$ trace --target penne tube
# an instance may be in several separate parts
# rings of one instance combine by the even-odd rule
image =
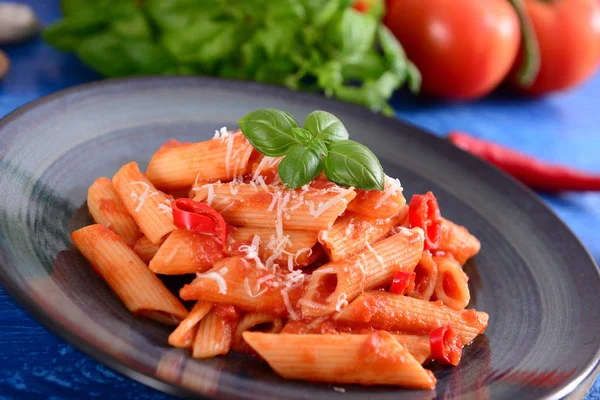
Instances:
[[[233,350],[240,353],[254,353],[250,346],[243,339],[242,334],[247,331],[253,332],[274,333],[279,333],[283,328],[283,323],[282,319],[266,313],[247,313],[240,319],[233,337],[232,346]]]
[[[110,179],[103,177],[98,179],[92,184],[88,190],[87,203],[90,213],[95,222],[106,226],[121,237],[128,245],[132,246],[141,235],[138,225],[125,208],[118,195]]]
[[[161,189],[170,190],[188,187],[199,181],[228,181],[245,174],[248,167],[248,161],[253,149],[241,132],[227,134],[215,139],[192,144],[188,144],[173,148],[160,149],[154,154],[148,166],[146,174],[155,186]]]
[[[399,334],[393,334],[393,337],[409,351],[409,352],[420,364],[424,364],[432,359],[431,352],[430,339],[428,335],[421,335]]]
[[[283,231],[282,240],[278,240],[275,228],[249,227],[238,227],[230,230],[228,240],[230,253],[253,257],[250,253],[258,255],[260,261],[269,267],[275,264],[291,267],[303,267],[309,265],[322,255],[322,248],[317,242],[317,234],[310,232],[287,230]]]
[[[446,219],[442,218],[442,238],[438,250],[451,253],[460,264],[464,265],[468,259],[474,256],[480,251],[481,245],[478,239],[474,236],[464,227],[456,224]]]
[[[158,251],[149,264],[149,269],[158,274],[171,275],[175,275],[200,272],[203,272],[213,267],[213,265],[224,257],[222,244],[214,236],[200,233],[195,231],[180,229],[176,229],[171,233],[160,247]]]
[[[231,182],[225,183],[207,184],[200,188],[194,200],[203,202],[210,206],[220,213],[229,224],[236,226],[245,226],[275,228],[279,239],[284,229],[299,230],[313,232],[330,228],[339,215],[343,213],[347,205],[355,196],[355,191],[351,188],[343,188],[331,183],[313,182],[314,186],[306,186],[302,189],[291,190],[278,186],[272,186]]]
[[[371,218],[351,212],[347,212],[336,220],[334,224],[330,229],[319,232],[319,241],[332,261],[337,261],[352,255],[364,249],[366,242],[372,244],[383,238],[389,233],[391,228],[397,225],[404,220],[408,211],[408,207],[404,206],[400,211],[390,218],[384,219]]]
[[[447,253],[444,255],[433,256],[433,258],[438,268],[438,275],[434,291],[436,299],[441,301],[447,306],[459,310],[464,309],[468,304],[470,300],[470,294],[468,286],[468,277],[461,267],[457,260],[453,257],[451,253]]]
[[[349,322],[376,329],[422,335],[427,335],[435,328],[451,323],[464,344],[468,344],[479,334],[483,333],[487,327],[489,316],[485,313],[471,309],[458,311],[444,305],[440,302],[432,302],[415,299],[411,297],[380,291],[369,291],[362,294],[351,303],[336,317],[339,322]]]
[[[385,181],[384,191],[368,190],[357,190],[356,198],[348,204],[348,210],[358,214],[377,219],[387,219],[397,214],[406,204],[406,200],[403,194],[403,190],[399,180],[386,176]]]
[[[149,317],[163,323],[177,324],[187,316],[188,312],[182,304],[146,266],[121,237],[102,225],[96,224],[74,231],[71,235],[73,242],[83,255],[90,263],[97,274],[106,281],[113,291],[123,302],[130,311],[138,315]]]
[[[438,267],[434,259],[429,251],[424,251],[420,260],[414,270],[415,276],[414,289],[407,294],[407,295],[420,300],[430,300],[435,291],[438,274]]]
[[[364,335],[320,335],[272,334],[256,332],[245,332],[242,338],[283,378],[325,382],[370,385],[380,384],[393,385],[418,389],[434,389],[436,380],[432,373],[422,367],[401,343],[388,333],[382,331]]]
[[[374,332],[372,328],[365,327],[354,324],[349,324],[336,321],[331,318],[320,317],[313,320],[306,320],[290,321],[286,323],[280,333],[285,334],[367,334]],[[429,336],[425,335],[393,334],[394,338],[403,344],[415,359],[421,364],[431,359],[431,352]]]
[[[191,348],[195,340],[199,322],[206,316],[213,307],[212,303],[199,301],[194,306],[185,319],[180,322],[178,326],[170,335],[167,342],[172,346],[179,348]]]
[[[422,255],[424,239],[423,232],[420,228],[409,229],[401,228],[398,233],[378,242],[373,245],[368,244],[361,252],[349,258],[327,263],[313,272],[312,277],[305,293],[300,301],[303,317],[314,317],[328,314],[338,311],[364,291],[389,284],[399,270],[412,272]]]
[[[141,236],[135,243],[133,250],[144,263],[147,264],[149,263],[158,251],[160,244],[154,244],[145,236]]]
[[[176,229],[173,220],[172,212],[170,204],[170,199],[163,193],[157,190],[152,184],[139,170],[138,166],[134,161],[122,167],[113,178],[113,183],[126,209],[136,222],[140,229],[144,234],[152,243],[156,244],[160,243],[167,234]]]
[[[263,181],[267,184],[271,184],[279,180],[278,172],[278,168],[279,164],[283,159],[285,157],[271,157],[262,155],[255,163],[253,163],[250,169],[251,175],[251,180],[255,182],[261,177]]]
[[[223,305],[215,305],[201,321],[200,321],[194,342],[192,356],[195,358],[204,359],[226,354],[230,351],[232,341],[236,326],[239,319],[239,314],[233,306]]]
[[[184,300],[201,300],[218,303],[231,304],[244,311],[253,312],[263,312],[278,316],[289,316],[293,319],[297,318],[295,306],[303,291],[305,275],[299,270],[280,272],[274,274],[272,270],[258,268],[254,262],[236,256],[220,260],[211,270],[199,275],[193,282],[184,286],[180,291],[180,297]]]

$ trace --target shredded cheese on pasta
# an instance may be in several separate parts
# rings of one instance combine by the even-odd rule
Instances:
[[[196,273],[197,278],[203,278],[212,279],[218,284],[219,288],[218,294],[227,294],[227,281],[221,276],[228,272],[228,269],[225,267],[218,272]]]
[[[294,311],[290,301],[287,289],[283,289],[281,292],[282,297],[287,310],[291,320],[293,321],[298,319],[298,316],[295,311]]]
[[[320,217],[321,215],[335,205],[340,201],[347,202],[345,198],[348,192],[344,190],[337,195],[326,202],[322,203],[315,207],[314,202],[310,201],[305,202],[309,205],[309,214],[316,218]],[[330,190],[329,188],[325,191]]]
[[[368,241],[365,241],[365,245],[374,256],[379,263],[382,267],[385,267],[384,261],[383,257],[379,255],[376,251],[370,244]]]
[[[338,298],[338,300],[335,309],[338,313],[339,312],[348,305],[347,297],[346,293],[342,293]]]
[[[130,183],[130,186],[136,185],[140,185],[144,187],[144,191],[139,197],[132,189],[130,196],[133,200],[138,202],[134,212],[138,213],[140,212],[146,200],[150,198],[159,194],[159,192],[151,190],[149,185],[145,182],[141,181],[135,181]]]
[[[385,204],[386,201],[391,197],[395,195],[403,190],[401,183],[399,179],[393,179],[386,175],[386,184],[384,190],[384,194],[380,198],[374,207],[374,209],[378,209]]]

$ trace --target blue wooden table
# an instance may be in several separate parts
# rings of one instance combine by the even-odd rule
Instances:
[[[524,100],[500,93],[474,104],[457,105],[439,104],[416,99],[407,95],[398,95],[393,102],[398,116],[441,135],[452,129],[462,129],[478,136],[488,138],[546,159],[594,171],[600,172],[600,73],[584,86],[575,92],[537,100]],[[83,354],[50,332],[18,307],[0,286],[0,399],[42,398],[63,399],[97,398],[164,399],[169,397],[120,375]],[[22,45],[3,48],[12,59],[12,68],[8,75],[0,84],[0,117],[36,98],[66,87],[101,78],[71,56],[58,53],[38,39]],[[542,196],[567,223],[586,245],[596,260],[600,262],[600,194],[568,194],[559,196]],[[52,22],[60,16],[56,0],[24,1],[33,5],[45,25]],[[587,396],[587,400],[600,400],[600,378]]]

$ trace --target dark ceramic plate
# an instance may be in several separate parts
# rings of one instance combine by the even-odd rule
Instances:
[[[124,374],[163,391],[180,395],[199,394],[219,398],[270,399],[322,399],[332,397],[351,399],[504,398],[508,399],[559,398],[571,392],[590,372],[599,359],[600,279],[596,265],[571,231],[529,190],[487,165],[439,139],[405,123],[370,113],[365,109],[316,96],[258,84],[209,79],[172,77],[107,81],[77,87],[43,98],[14,112],[0,122],[0,279],[5,288],[38,319],[81,349]],[[482,252],[465,267],[470,277],[472,296],[471,306],[490,313],[489,330],[466,349],[460,367],[434,370],[439,382],[435,392],[408,391],[391,387],[346,386],[345,394],[334,391],[332,385],[289,381],[279,378],[265,365],[253,359],[236,355],[200,362],[191,359],[186,352],[167,347],[168,328],[132,317],[71,245],[68,233],[90,221],[84,205],[87,187],[99,176],[111,176],[123,164],[133,159],[144,166],[161,143],[173,137],[187,142],[209,139],[217,127],[234,125],[249,110],[262,107],[283,108],[300,119],[315,108],[331,111],[343,120],[353,138],[369,146],[379,157],[388,175],[400,178],[408,195],[433,189],[445,216],[468,227],[482,242]]]

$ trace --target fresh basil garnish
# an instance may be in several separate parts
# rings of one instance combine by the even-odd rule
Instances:
[[[342,122],[332,114],[325,111],[317,110],[309,114],[304,121],[304,128],[310,132],[313,136],[315,138],[322,140],[326,143],[330,143],[339,140],[347,140],[349,136],[348,132]]]
[[[273,157],[282,156],[286,154],[300,143],[292,133],[292,128],[298,128],[298,123],[292,115],[284,111],[268,108],[251,111],[239,121],[239,125],[245,136],[252,146],[262,154]]]
[[[347,140],[332,143],[328,147],[329,152],[324,161],[324,168],[326,177],[331,181],[337,184],[345,186],[353,186],[357,188],[368,190],[384,190],[384,175],[383,170],[377,158],[366,146],[354,141]]]
[[[238,121],[242,132],[255,149],[267,156],[284,156],[278,168],[280,180],[289,188],[297,188],[311,182],[324,170],[328,179],[338,185],[368,190],[384,190],[384,172],[377,158],[366,146],[348,139],[348,132],[340,120],[330,113],[318,110],[309,114],[304,122],[304,128],[299,127],[297,121],[288,113],[274,109],[260,109],[251,112]]]
[[[279,176],[283,183],[289,188],[296,189],[309,183],[317,177],[323,169],[323,158],[313,150],[302,146],[297,146],[289,152],[285,158],[281,162],[278,167]]]

